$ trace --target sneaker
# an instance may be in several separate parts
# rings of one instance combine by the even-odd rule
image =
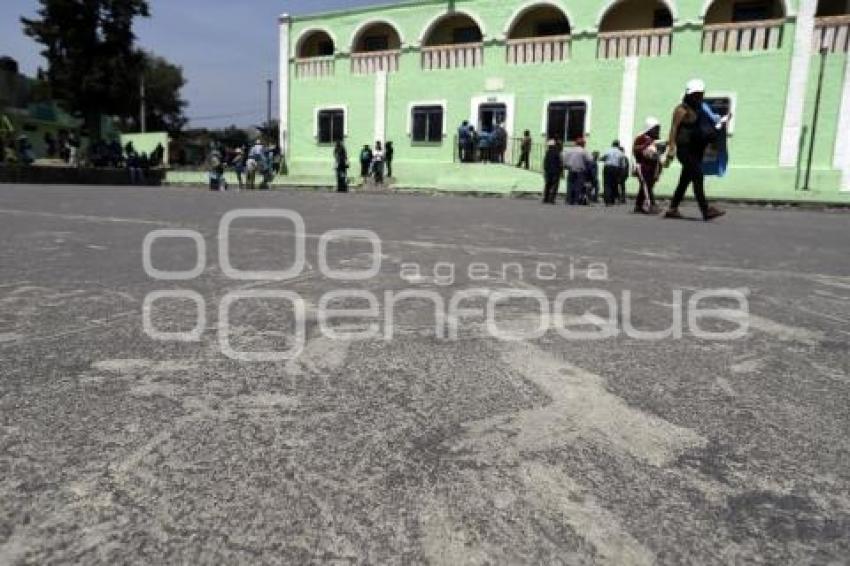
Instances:
[[[709,207],[706,212],[705,216],[705,220],[708,221],[724,216],[726,213],[726,211],[713,207]]]
[[[671,219],[682,219],[683,215],[676,209],[671,208],[664,214],[664,218]]]

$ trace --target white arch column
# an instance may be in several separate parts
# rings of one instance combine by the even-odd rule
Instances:
[[[290,88],[290,37],[291,19],[288,14],[282,14],[278,19],[279,29],[279,137],[278,141],[282,156],[287,164],[289,161],[289,110]]]
[[[388,75],[386,71],[378,71],[375,76],[374,107],[374,140],[385,144],[386,130],[386,112]]]
[[[817,0],[800,0],[795,25],[795,39],[790,72],[786,104],[781,139],[779,163],[781,167],[796,167],[798,160],[805,108],[805,102],[808,85],[808,80],[813,52],[813,40],[815,17],[817,6]]]
[[[638,85],[639,73],[639,57],[633,56],[625,58],[625,62],[621,96],[620,117],[618,130],[620,143],[625,147],[630,147],[633,139],[636,115]]]
[[[842,192],[850,192],[850,57],[848,57],[845,65],[843,86],[841,103],[839,113],[839,119],[834,157],[834,167],[842,171],[842,178],[841,187]]]

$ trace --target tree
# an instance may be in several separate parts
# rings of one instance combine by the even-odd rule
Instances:
[[[126,114],[127,100],[141,73],[144,61],[143,54],[134,48],[135,37],[132,31],[134,18],[150,16],[147,0],[39,0],[38,19],[21,18],[25,33],[46,47],[42,52],[49,65],[47,76],[53,93],[69,110],[81,113],[91,137],[100,137],[100,114],[119,115]]]
[[[142,52],[143,70],[137,77],[126,101],[126,107],[121,111],[122,123],[125,128],[138,128],[141,103],[141,89],[140,78],[144,77],[146,105],[146,127],[148,131],[166,131],[172,133],[180,131],[188,122],[183,112],[187,104],[181,97],[181,90],[186,83],[182,68],[171,63],[163,58],[147,52]]]

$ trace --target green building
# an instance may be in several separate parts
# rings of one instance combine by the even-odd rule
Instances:
[[[850,201],[850,0],[421,0],[293,18],[286,15],[279,17],[281,142],[294,176],[329,175],[333,141],[344,140],[354,161],[362,145],[392,139],[399,179],[411,185],[474,184],[475,175],[454,162],[456,129],[464,119],[481,129],[501,120],[512,138],[529,129],[540,144],[550,135],[570,140],[587,133],[592,149],[605,149],[615,138],[627,145],[649,116],[658,117],[666,126],[689,78],[704,79],[712,104],[733,111],[730,145],[732,163],[729,175],[708,185],[714,196]],[[827,51],[814,146],[810,193],[800,191],[807,163],[823,48]],[[514,178],[516,188],[539,189],[538,180],[515,170],[490,166],[492,180]],[[664,176],[660,191],[669,191],[678,176],[675,168]]]

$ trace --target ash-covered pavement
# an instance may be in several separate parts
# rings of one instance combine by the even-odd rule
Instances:
[[[624,210],[547,208],[532,201],[277,192],[218,194],[192,190],[0,186],[0,564],[121,563],[451,564],[848,564],[850,541],[850,214],[737,208],[716,224],[637,217]],[[218,224],[225,212],[246,209],[296,210],[306,223],[304,270],[284,283],[229,279],[219,260]],[[229,257],[240,270],[286,270],[296,256],[292,225],[283,220],[242,219],[232,225]],[[143,269],[143,242],[149,231],[191,229],[202,235],[208,260],[201,276],[183,281],[153,281]],[[192,291],[204,301],[206,319],[199,342],[153,341],[143,330],[143,302],[151,291]],[[337,229],[372,229],[381,239],[378,274],[362,281],[340,282],[324,275],[317,255],[322,235]],[[541,290],[552,311],[563,291],[593,290],[614,296],[616,337],[591,341],[562,336],[555,322],[574,330],[597,331],[612,307],[600,298],[566,297],[545,335],[529,336],[541,319],[539,301],[515,298],[493,306],[499,331],[529,334],[514,342],[495,338],[483,315],[494,295]],[[688,321],[697,292],[732,290],[746,292],[749,329],[744,337],[724,341],[698,336]],[[219,310],[223,297],[248,291],[286,291],[304,299],[305,345],[293,361],[244,362],[223,355],[221,338],[236,353],[296,347],[294,311],[284,300],[261,298],[234,301],[225,328]],[[198,320],[193,302],[159,299],[149,312],[156,330],[188,333]],[[329,244],[328,267],[348,272],[368,270],[376,258],[364,241],[344,237]],[[190,270],[196,263],[194,243],[186,239],[154,243],[152,262],[160,270]],[[635,332],[668,329],[677,310],[683,322],[682,337],[657,340]],[[699,316],[698,329],[726,332],[741,325]],[[708,298],[701,305],[741,309],[730,299]],[[372,310],[368,320],[324,308]],[[349,297],[327,302],[339,290]]]

